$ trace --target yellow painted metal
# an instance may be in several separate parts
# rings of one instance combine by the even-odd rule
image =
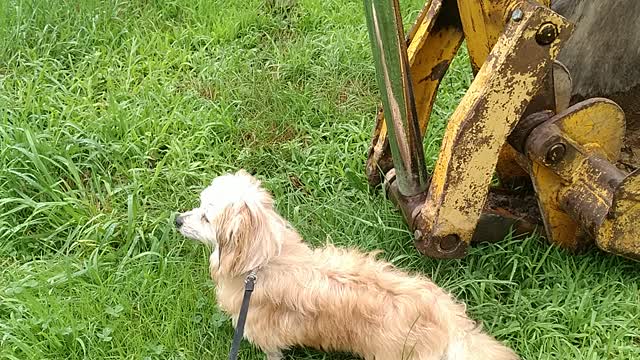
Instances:
[[[562,210],[559,203],[558,194],[562,188],[562,183],[558,181],[558,177],[548,168],[538,161],[531,164],[531,176],[538,200],[539,205],[543,218],[544,224],[548,239],[559,246],[565,249],[575,251],[582,249],[585,245],[585,240],[577,223],[571,216]]]
[[[612,101],[607,99],[593,99],[582,103],[589,105],[581,107],[581,111],[572,113],[570,110],[560,114],[562,117],[562,121],[558,123],[560,130],[567,134],[571,139],[584,147],[588,148],[591,152],[604,157],[614,164],[619,158],[625,131],[625,124],[624,113],[620,107]]]
[[[524,7],[527,1],[517,0],[457,0],[466,40],[466,42],[474,74],[478,71],[497,42],[514,10]],[[541,0],[535,2],[548,7],[550,4],[550,0]]]
[[[422,136],[426,130],[439,84],[450,63],[455,56],[463,40],[463,35],[459,19],[454,7],[447,1],[443,7],[443,0],[432,0],[426,6],[411,31],[407,51],[408,59],[419,126]],[[377,117],[367,163],[367,172],[370,179],[379,173],[380,168],[385,168],[384,158],[389,156],[388,133],[383,111],[380,111]]]
[[[408,55],[410,60],[415,99],[420,127],[422,134],[426,131],[438,87],[440,82],[463,41],[463,34],[459,26],[459,22],[448,6],[444,7],[441,12],[437,9],[441,16],[435,19],[429,15],[435,10],[435,5],[443,0],[434,0],[432,3],[434,7],[428,11],[425,20],[418,29],[415,40],[411,42],[408,48]]]
[[[500,35],[504,29],[504,25],[508,19],[508,10],[512,8],[514,4],[520,2],[515,0],[458,0],[458,5],[465,35],[466,42],[473,71],[477,73],[494,46],[497,42]]]
[[[496,43],[505,28],[505,25],[516,9],[521,10],[526,1],[518,0],[457,0],[469,54],[470,61],[473,71],[477,73]],[[496,168],[496,172],[501,182],[506,183],[511,182],[516,178],[528,177],[527,172],[519,166],[516,151],[506,142],[500,151]],[[546,6],[550,6],[550,0],[541,0],[536,3]]]
[[[405,214],[416,234],[418,247],[424,252],[440,257],[456,257],[464,253],[459,244],[469,244],[485,203],[494,169],[500,178],[526,176],[532,179],[549,239],[565,249],[578,250],[595,242],[602,250],[640,260],[640,227],[634,224],[640,216],[640,171],[627,174],[613,166],[619,158],[625,132],[625,119],[621,108],[607,99],[591,99],[570,107],[571,78],[566,68],[553,59],[574,28],[565,19],[549,10],[550,0],[430,0],[420,14],[407,39],[407,54],[420,133],[424,134],[428,124],[436,92],[446,70],[465,38],[476,79],[450,119],[428,193],[422,193],[405,204],[410,211]],[[506,137],[523,115],[547,109],[558,114],[533,130],[527,141],[528,158],[505,142]],[[379,112],[367,166],[368,175],[393,168],[384,114]],[[543,24],[555,25],[558,37],[548,45],[536,38]],[[566,151],[557,162],[548,152],[557,143]],[[447,244],[457,247],[447,249]]]
[[[432,239],[442,239],[454,235],[468,244],[470,240],[485,202],[500,150],[512,128],[521,117],[528,103],[538,90],[562,44],[569,37],[573,26],[563,18],[545,7],[531,2],[524,2],[520,5],[523,15],[519,21],[510,21],[476,76],[474,81],[449,121],[425,205],[421,213],[425,234]],[[536,43],[536,35],[541,26],[551,22],[557,30],[558,38],[546,46]]]
[[[595,241],[598,246],[606,251],[640,260],[640,231],[635,223],[640,215],[640,173],[626,174],[614,166],[619,157],[624,138],[625,118],[622,109],[611,100],[594,98],[577,104],[560,113],[533,131],[527,143],[528,154],[532,161],[531,176],[535,187],[548,236],[553,243],[570,250],[581,250]],[[564,149],[560,160],[554,161],[548,157],[553,146],[560,146]]]
[[[604,199],[612,197],[606,194],[606,189],[598,188],[594,182],[586,179],[588,169],[585,155],[579,154],[562,166],[552,169],[545,161],[544,149],[532,157],[532,171],[531,176],[538,198],[540,207],[548,237],[551,241],[566,249],[573,250],[579,250],[585,247],[590,241],[583,234],[578,222],[574,219],[562,208],[560,195],[565,188],[573,186],[578,183],[587,181],[595,191],[601,193],[600,198]],[[614,163],[619,155],[624,133],[624,115],[619,107],[613,102],[602,99],[574,105],[551,120],[563,137],[583,148],[588,149],[595,155],[601,156],[608,161]],[[530,141],[535,141],[536,131],[542,131],[537,128],[532,135]],[[545,133],[539,137],[548,141],[549,134]]]

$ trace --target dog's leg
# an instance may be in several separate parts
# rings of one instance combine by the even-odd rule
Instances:
[[[283,359],[283,355],[281,351],[272,351],[267,353],[267,360],[281,360]]]

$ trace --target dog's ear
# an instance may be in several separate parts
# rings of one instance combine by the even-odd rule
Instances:
[[[241,176],[249,178],[250,182],[255,185],[259,187],[261,186],[261,181],[253,175],[244,169],[239,169],[235,174],[235,176]]]
[[[251,174],[244,169],[239,169],[235,174],[235,175],[240,176],[251,176]]]
[[[242,202],[226,210],[226,217],[227,223],[219,235],[220,267],[220,273],[229,276],[240,276],[263,265],[272,257],[280,253],[282,242],[280,236],[272,231],[273,227],[271,223],[272,219],[269,215],[269,211],[260,205],[252,205]]]

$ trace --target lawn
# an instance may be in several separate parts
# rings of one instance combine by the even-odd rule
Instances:
[[[369,250],[384,249],[382,256],[400,267],[425,273],[467,303],[471,315],[526,359],[640,359],[640,265],[595,250],[575,257],[552,247],[541,237],[509,238],[496,244],[475,246],[464,260],[438,261],[419,256],[398,213],[379,189],[368,189],[363,169],[379,97],[361,0],[257,0],[235,1],[203,0],[3,0],[0,5],[0,359],[225,359],[233,332],[229,319],[216,309],[213,287],[207,273],[207,249],[178,236],[172,224],[176,212],[196,205],[199,191],[220,173],[244,167],[261,178],[274,195],[279,209],[313,246],[327,242]],[[435,161],[445,121],[472,79],[462,53],[443,82],[425,148],[430,168]],[[296,348],[287,355],[296,359],[349,359]],[[416,16],[421,1],[402,1],[407,24]],[[259,350],[244,342],[241,359],[264,359]]]

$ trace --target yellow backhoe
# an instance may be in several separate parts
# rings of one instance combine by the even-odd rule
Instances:
[[[415,244],[423,254],[436,258],[462,258],[473,241],[497,241],[510,232],[522,233],[544,228],[550,242],[572,251],[578,251],[593,244],[608,252],[640,261],[640,226],[634,223],[640,216],[640,28],[640,0],[429,0],[412,27],[405,35],[397,0],[365,0],[366,17],[382,100],[367,161],[367,175],[371,185],[384,184],[391,199],[399,208],[415,236]],[[431,173],[426,170],[422,143],[440,82],[463,42],[467,49],[475,79],[448,120],[437,162]]]

